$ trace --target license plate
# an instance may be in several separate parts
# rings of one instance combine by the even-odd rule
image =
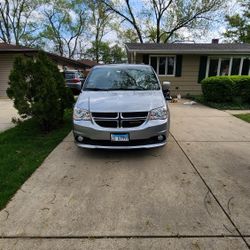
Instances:
[[[125,142],[129,141],[129,135],[127,134],[111,134],[111,141],[121,142]]]

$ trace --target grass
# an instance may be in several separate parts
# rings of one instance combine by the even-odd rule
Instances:
[[[247,122],[250,123],[250,114],[249,113],[247,114],[238,114],[234,115],[234,116]]]
[[[24,122],[4,132],[0,133],[0,205],[0,209],[4,208],[9,200],[27,179],[41,164],[48,155],[63,139],[70,131],[72,126],[71,123],[72,112],[68,110],[65,114],[64,124],[59,128],[46,134],[40,131],[35,122],[31,119]]]
[[[215,108],[221,110],[245,110],[250,109],[250,104],[246,103],[238,103],[234,102],[222,103],[218,103],[205,101],[202,95],[188,95],[187,98],[195,101],[210,107]]]

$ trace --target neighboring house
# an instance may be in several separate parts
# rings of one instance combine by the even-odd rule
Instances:
[[[88,66],[87,67],[84,72],[84,75],[87,76],[88,72],[89,74],[90,69],[96,65],[99,65],[99,63],[95,61],[87,59],[81,59],[78,61],[84,64]]]
[[[13,65],[14,60],[17,55],[21,55],[27,57],[31,57],[38,53],[39,50],[37,49],[28,48],[23,46],[6,44],[7,43],[0,43],[0,97],[7,97],[6,90],[8,87],[9,75]],[[51,53],[47,52],[46,53],[49,58],[57,64],[60,71],[62,71],[65,69],[70,70],[74,70],[85,71],[92,67],[91,66],[80,61],[74,60]]]
[[[212,44],[178,43],[164,44],[146,43],[142,44],[136,43],[129,43],[125,44],[129,63],[148,64],[152,66],[158,75],[161,82],[164,81],[171,81],[171,92],[174,96],[179,93],[182,95],[193,94],[201,94],[201,80],[209,76],[224,75],[250,75],[250,44],[219,44],[217,39],[213,39]]]
[[[87,59],[80,59],[79,62],[83,63],[89,67],[90,68],[91,68],[96,65],[99,65],[99,63],[95,61]]]

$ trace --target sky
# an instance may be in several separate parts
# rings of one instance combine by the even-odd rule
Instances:
[[[216,19],[211,22],[209,26],[206,30],[190,30],[186,28],[181,29],[180,33],[184,38],[185,41],[194,41],[197,43],[209,43],[215,38],[219,39],[220,42],[223,42],[224,38],[223,39],[223,34],[226,30],[226,23],[224,19],[225,14],[230,15],[241,12],[240,11],[240,6],[237,0],[231,0],[226,3],[226,7],[222,11],[217,13],[217,15]],[[118,37],[117,39],[116,33],[111,31],[104,38],[104,40],[112,43],[113,44],[117,43]],[[138,10],[141,8],[142,2],[146,2],[149,0],[131,0],[133,8],[133,9]]]

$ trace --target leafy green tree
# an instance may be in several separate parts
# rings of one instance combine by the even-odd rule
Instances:
[[[35,44],[37,40],[36,31],[38,28],[39,24],[35,18],[35,13],[41,5],[42,1],[40,0],[4,0],[0,2],[0,38],[3,42],[8,43],[13,43],[18,45],[21,44],[28,45],[30,46]]]
[[[92,47],[86,50],[86,56],[90,59],[95,61],[99,63],[100,62],[107,63],[111,63],[112,59],[111,57],[109,44],[106,42],[100,42],[92,41]]]
[[[89,15],[88,24],[91,30],[90,35],[93,37],[95,45],[95,50],[96,52],[95,59],[98,63],[99,61],[99,50],[104,49],[98,46],[102,44],[103,38],[110,30],[109,31],[112,15],[111,11],[109,13],[105,4],[103,4],[101,0],[87,0],[87,3]]]
[[[9,87],[7,90],[8,97],[14,100],[14,105],[18,112],[22,118],[33,117],[38,123],[42,130],[49,131],[60,125],[63,121],[64,110],[72,106],[74,99],[70,90],[66,88],[63,76],[59,71],[56,65],[48,59],[45,53],[41,52],[33,59],[26,59],[22,57],[17,57],[15,60],[14,65],[9,78]]]
[[[45,0],[46,6],[45,4],[42,12],[43,18],[42,28],[42,32],[39,33],[39,37],[49,45],[53,47],[53,51],[62,56],[66,56],[72,59],[76,54],[84,32],[86,28],[86,19],[87,19],[85,14],[86,10],[86,5],[84,1],[80,0]]]
[[[110,48],[110,51],[112,59],[112,63],[121,63],[125,61],[126,59],[126,54],[125,52],[121,47],[116,44],[115,46],[114,44],[114,46]]]
[[[250,43],[250,2],[249,0],[247,1],[243,1],[241,2],[241,6],[243,9],[242,15],[238,14],[231,16],[226,15],[226,21],[228,26],[226,32],[224,33],[224,37],[225,37],[227,41],[236,42]]]
[[[147,41],[151,41],[157,43],[163,42],[166,43],[179,31],[184,28],[191,28],[199,26],[204,22],[211,21],[215,15],[217,11],[221,9],[226,1],[224,0],[152,0],[142,1],[120,0],[101,0],[108,8],[112,12],[121,19],[121,24],[125,23],[126,27],[133,28],[140,43]]]
[[[93,60],[107,64],[114,63],[119,63],[123,62],[126,55],[123,49],[117,45],[115,45],[112,47],[109,46],[109,43],[105,42],[98,42],[98,45],[94,40],[92,43],[92,47],[88,49],[87,50],[85,56],[90,59]]]

